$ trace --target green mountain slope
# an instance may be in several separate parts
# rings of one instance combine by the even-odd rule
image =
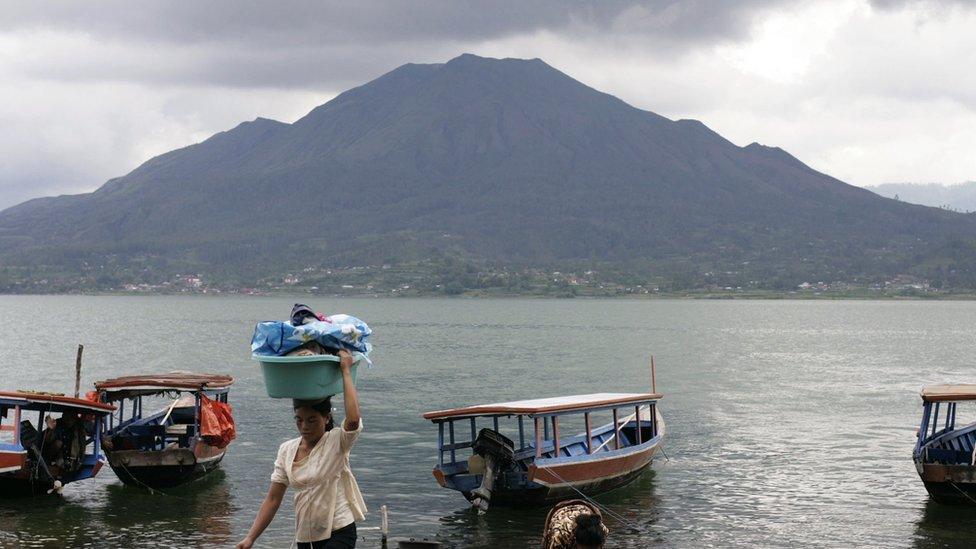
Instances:
[[[443,255],[514,265],[602,264],[639,272],[733,271],[779,283],[809,276],[833,279],[888,276],[921,265],[927,250],[976,236],[975,217],[888,200],[815,171],[784,151],[755,144],[740,148],[693,119],[672,121],[584,85],[539,60],[488,59],[465,54],[442,65],[406,65],[321,105],[291,125],[259,118],[186,148],[159,156],[90,194],[33,200],[0,212],[0,258],[8,265],[60,265],[67,270],[108,255],[119,265],[150,261],[158,269],[198,268],[247,277],[314,264],[399,263]]]

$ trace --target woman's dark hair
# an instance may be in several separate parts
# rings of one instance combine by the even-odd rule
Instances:
[[[296,411],[298,408],[305,407],[310,408],[318,412],[329,419],[325,429],[327,431],[334,429],[334,420],[331,414],[332,409],[331,396],[321,400],[305,400],[293,399],[293,407]]]
[[[576,526],[575,533],[575,538],[577,545],[588,547],[602,547],[606,537],[603,529],[601,525],[602,521],[598,515],[592,514],[580,514],[575,519]]]

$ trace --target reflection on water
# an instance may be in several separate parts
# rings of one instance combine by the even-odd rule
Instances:
[[[532,547],[540,544],[548,508],[492,508],[486,513],[480,513],[472,508],[463,506],[458,510],[441,518],[436,539],[449,546],[463,548]],[[603,517],[611,532],[608,547],[646,547],[661,540],[655,529],[658,514],[655,510],[656,497],[654,493],[655,473],[653,469],[649,469],[631,484],[595,498],[599,504],[610,509],[611,514]]]
[[[976,506],[954,505],[943,505],[929,500],[921,509],[921,518],[916,525],[914,540],[914,547],[921,549],[948,548],[972,548],[976,539]]]
[[[0,547],[38,548],[43,547],[123,547],[143,546],[164,547],[206,547],[230,545],[232,529],[230,520],[236,509],[223,472],[218,470],[193,483],[162,493],[151,494],[143,490],[116,483],[98,486],[93,483],[84,487],[91,491],[84,497],[78,498],[71,494],[66,497],[47,496],[0,501]]]

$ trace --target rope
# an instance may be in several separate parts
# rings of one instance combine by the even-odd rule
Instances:
[[[971,501],[971,502],[976,503],[976,499],[975,499],[968,494],[957,486],[953,481],[950,480],[946,481],[964,496]]]
[[[639,533],[652,534],[653,532],[645,528],[643,528],[629,521],[621,515],[602,505],[579,490],[574,486],[564,479],[557,473],[551,469],[546,467],[540,467],[540,469],[546,470],[578,494],[582,498],[599,509],[604,513],[634,531]]]
[[[118,462],[121,467],[125,470],[128,475],[130,479],[134,480],[138,485],[144,488],[149,491],[151,495],[159,494],[164,496],[171,497],[178,499],[183,499],[176,495],[168,494],[157,489],[155,489],[147,485],[142,482],[132,473],[121,459]]]

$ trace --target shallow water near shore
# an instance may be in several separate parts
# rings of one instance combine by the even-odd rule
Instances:
[[[380,505],[389,506],[392,537],[433,537],[451,547],[537,547],[546,510],[493,509],[483,516],[471,511],[461,495],[438,487],[430,471],[436,460],[436,429],[419,416],[424,411],[469,404],[587,392],[649,390],[648,355],[655,354],[662,412],[669,428],[665,452],[637,482],[597,499],[638,530],[608,518],[609,547],[963,547],[976,545],[976,508],[952,508],[930,503],[910,460],[921,406],[918,391],[925,384],[945,381],[976,382],[976,302],[798,301],[343,299],[302,297],[318,311],[354,313],[374,327],[374,367],[358,373],[365,430],[353,452],[352,465],[371,512],[360,528],[378,527]],[[0,501],[0,547],[229,547],[244,535],[264,496],[277,445],[295,435],[288,402],[266,398],[258,365],[250,359],[248,344],[255,321],[286,317],[295,298],[129,296],[0,296],[2,388],[72,391],[75,345],[85,343],[83,388],[97,379],[126,374],[175,370],[226,372],[238,378],[230,394],[239,430],[219,472],[192,484],[157,495],[124,486],[107,467],[94,479],[66,486],[63,497]],[[258,547],[288,547],[294,530],[290,495]],[[364,529],[359,547],[379,547],[378,532]]]

